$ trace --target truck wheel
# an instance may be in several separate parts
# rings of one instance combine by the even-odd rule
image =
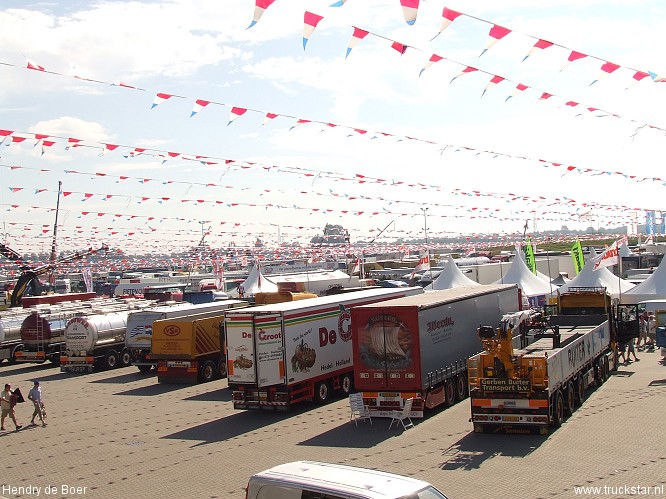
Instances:
[[[60,363],[60,353],[56,353],[56,354],[50,356],[48,360],[53,364],[55,365],[59,365]]]
[[[457,400],[460,401],[464,399],[467,395],[467,379],[465,374],[461,374],[456,377],[455,382],[456,393],[455,394]]]
[[[585,390],[583,378],[580,373],[577,377],[575,385],[576,391],[575,403],[579,406],[581,406],[585,399]]]
[[[353,381],[351,375],[347,374],[346,374],[342,376],[340,385],[342,394],[346,397],[350,394],[353,388]]]
[[[610,376],[610,364],[608,358],[609,357],[605,355],[601,358],[603,359],[603,363],[604,371],[603,370],[604,377],[604,381],[608,380]]]
[[[330,390],[329,386],[327,382],[322,381],[315,385],[315,394],[314,392],[315,401],[320,404],[326,403],[330,397]]]
[[[132,361],[132,357],[130,351],[127,349],[123,349],[120,355],[120,363],[121,367],[125,367],[130,366]]]
[[[557,428],[561,426],[564,418],[564,403],[562,394],[560,389],[558,390],[553,398],[551,407],[552,411],[552,426]]]
[[[201,382],[208,382],[212,381],[215,377],[216,371],[216,366],[211,360],[204,362],[201,368],[200,374],[200,378]]]
[[[18,345],[11,353],[11,358],[7,359],[9,364],[12,365],[16,363],[16,353],[20,351],[23,351],[24,349],[22,345]]]
[[[603,362],[601,358],[594,363],[594,376],[597,387],[602,385],[604,381],[603,372]]]
[[[225,378],[228,376],[227,369],[226,359],[221,359],[218,364],[218,374],[221,378]]]
[[[450,379],[445,381],[445,385],[444,389],[445,393],[445,402],[447,406],[452,406],[455,402],[456,398],[455,397],[455,384],[453,380]]]
[[[106,354],[105,359],[105,367],[108,369],[113,369],[117,367],[118,365],[118,354],[115,350],[111,350]]]
[[[138,365],[137,367],[140,372],[145,374],[146,373],[150,372],[150,371],[152,367],[151,365]]]
[[[575,409],[575,396],[574,385],[572,381],[569,381],[567,385],[566,392],[566,402],[564,410],[567,416],[571,416]]]

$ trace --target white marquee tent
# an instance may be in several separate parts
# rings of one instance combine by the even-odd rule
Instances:
[[[518,253],[514,258],[507,272],[494,284],[516,284],[521,288],[523,295],[530,299],[531,304],[535,305],[539,304],[540,298],[550,294],[556,287],[547,280],[540,277],[531,272],[527,266],[521,253]]]
[[[613,298],[619,298],[621,294],[623,295],[635,286],[634,284],[617,276],[605,267],[594,270],[595,260],[597,256],[596,252],[592,249],[584,266],[580,273],[570,281],[560,287],[558,292],[564,292],[570,288],[583,287],[605,287]]]
[[[424,287],[425,290],[440,290],[458,287],[475,286],[480,284],[466,276],[465,276],[451,256],[449,255],[437,277],[432,283]]]
[[[621,302],[624,304],[635,304],[645,300],[666,299],[666,262],[666,257],[664,257],[657,268],[641,283],[632,288],[625,293],[623,293]]]

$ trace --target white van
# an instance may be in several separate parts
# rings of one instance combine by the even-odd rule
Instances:
[[[342,465],[308,461],[297,461],[276,466],[251,476],[246,491],[246,499],[447,499],[445,495],[426,482],[417,479],[370,469]]]

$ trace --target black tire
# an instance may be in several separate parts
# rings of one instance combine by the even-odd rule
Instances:
[[[604,381],[603,370],[604,370],[603,365],[603,361],[600,357],[594,364],[594,376],[597,387],[602,385]]]
[[[118,367],[119,361],[119,357],[118,353],[114,350],[110,350],[106,355],[104,359],[104,365],[106,369],[114,369]]]
[[[205,361],[200,370],[200,382],[210,382],[215,378],[216,374],[216,367],[213,362],[209,360],[210,361]]]
[[[221,378],[225,378],[228,376],[226,359],[221,359],[218,364],[218,370],[217,368],[218,376]]]
[[[466,398],[467,394],[467,379],[465,374],[460,374],[455,378],[456,400],[460,401]]]
[[[57,366],[60,365],[60,353],[58,353],[50,356],[49,356],[48,360],[53,364]]]
[[[330,388],[327,382],[322,381],[316,384],[315,387],[314,400],[319,404],[323,404],[329,401],[330,395]]]
[[[456,391],[454,379],[450,379],[445,381],[444,391],[445,393],[445,402],[446,406],[451,406],[455,404],[456,398]]]
[[[352,392],[353,388],[353,380],[351,374],[346,374],[342,376],[340,383],[340,390],[343,396],[347,397]]]
[[[8,364],[12,365],[16,364],[16,353],[20,351],[23,351],[24,349],[22,345],[19,345],[12,351],[11,356],[8,360],[7,358]]]
[[[610,364],[608,358],[605,354],[602,358],[604,371],[603,370],[604,380],[605,382],[610,376]]]
[[[575,401],[578,406],[582,405],[585,399],[585,390],[584,383],[582,375],[579,374],[577,377],[575,386],[576,390],[576,396]]]
[[[149,373],[151,370],[152,366],[150,365],[138,365],[137,367],[140,372],[144,374]]]
[[[130,366],[132,361],[132,357],[130,352],[128,349],[124,349],[121,351],[120,358],[120,366],[122,367],[126,367]]]
[[[569,381],[567,384],[566,393],[566,397],[564,411],[566,416],[571,416],[575,410],[575,391],[573,382]]]
[[[560,427],[563,421],[564,417],[564,402],[561,390],[558,390],[553,398],[552,405],[552,413],[551,418],[552,422],[552,426],[556,428]]]

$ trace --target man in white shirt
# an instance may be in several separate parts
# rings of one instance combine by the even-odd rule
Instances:
[[[44,421],[42,413],[42,398],[41,389],[39,381],[34,381],[34,386],[30,391],[28,395],[28,399],[32,401],[34,406],[34,410],[31,421],[31,425],[35,425],[35,417],[39,416],[43,427],[47,425]]]
[[[16,402],[11,399],[16,397],[11,392],[11,384],[5,384],[4,391],[0,392],[0,412],[1,410],[0,419],[0,430],[5,431],[4,422],[6,417],[9,416],[14,423],[17,431],[23,427],[18,424],[15,417],[14,406]]]

